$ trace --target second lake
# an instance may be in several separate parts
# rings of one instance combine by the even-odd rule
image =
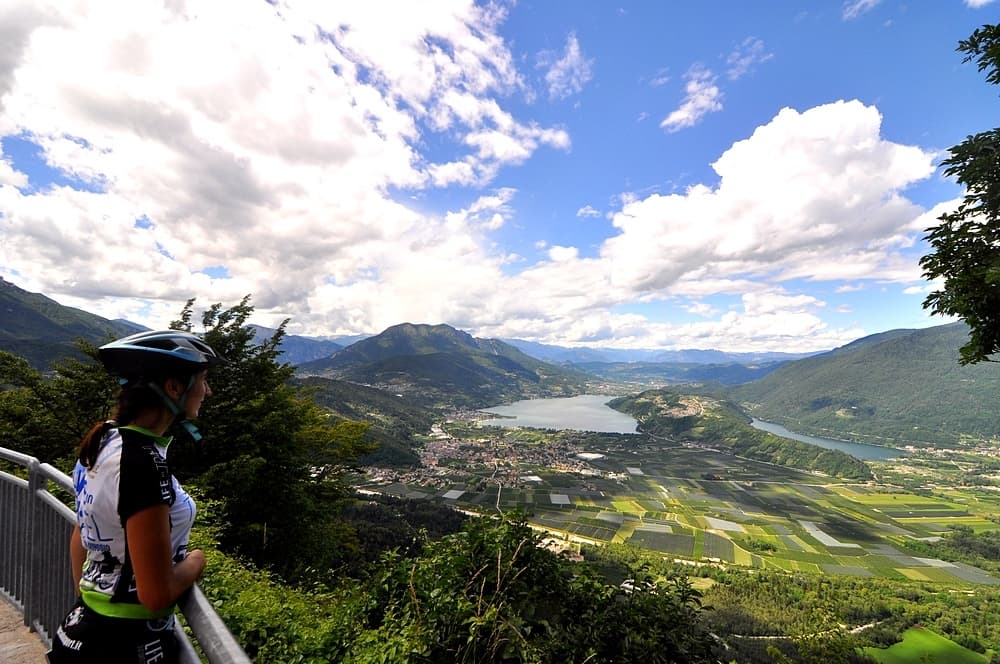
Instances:
[[[751,426],[778,436],[811,444],[829,449],[839,450],[851,455],[858,459],[865,460],[885,460],[907,455],[904,451],[893,448],[805,435],[792,432],[780,425],[752,418]]]

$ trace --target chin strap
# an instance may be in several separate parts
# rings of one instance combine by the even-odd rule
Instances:
[[[195,424],[186,418],[185,409],[185,405],[188,392],[196,380],[197,375],[193,375],[190,379],[187,387],[179,400],[175,400],[168,396],[160,386],[151,382],[146,385],[162,399],[175,418],[179,418],[178,423],[192,439],[196,444],[202,440],[202,436]]]

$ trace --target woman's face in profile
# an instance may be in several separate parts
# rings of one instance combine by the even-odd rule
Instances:
[[[211,395],[212,393],[207,381],[207,369],[195,375],[194,381],[188,389],[185,401],[185,418],[192,419],[196,417],[205,398]]]

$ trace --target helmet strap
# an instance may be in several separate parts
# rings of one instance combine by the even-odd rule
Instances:
[[[186,418],[185,409],[186,400],[191,387],[193,386],[197,378],[197,374],[193,374],[190,379],[187,386],[179,399],[175,400],[165,393],[162,387],[152,382],[148,382],[148,387],[161,398],[175,418],[179,418],[179,424],[190,436],[196,442],[200,442],[202,437],[197,427]]]

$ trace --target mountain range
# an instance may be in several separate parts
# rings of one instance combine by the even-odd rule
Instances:
[[[825,353],[795,359],[779,354],[734,357],[714,351],[676,351],[689,362],[603,362],[595,358],[625,357],[604,349],[568,349],[529,342],[479,339],[449,326],[403,323],[345,346],[334,341],[287,335],[282,342],[283,360],[296,365],[300,381],[310,380],[343,397],[355,385],[355,409],[382,413],[387,404],[370,405],[383,394],[361,390],[357,384],[370,386],[422,408],[446,405],[478,408],[524,398],[579,394],[599,384],[615,383],[629,390],[680,382],[689,383],[684,389],[712,392],[741,404],[748,413],[803,433],[892,445],[953,445],[1000,437],[1000,372],[990,363],[962,367],[958,362],[958,349],[967,339],[968,329],[960,323],[917,330],[895,330],[872,335]],[[53,359],[73,352],[76,338],[96,343],[142,329],[126,321],[110,321],[0,280],[0,348],[28,358],[39,369],[47,369]],[[426,418],[426,413],[405,411],[388,418],[390,422]],[[268,336],[274,331],[257,327],[256,334]],[[547,363],[531,353],[550,358]]]
[[[82,310],[64,306],[41,294],[29,292],[0,277],[0,348],[25,358],[38,369],[47,370],[52,360],[63,356],[76,354],[75,340],[79,338],[98,344],[144,329],[126,321],[108,320]]]
[[[782,365],[761,379],[727,389],[724,393],[760,419],[777,422],[796,432],[889,445],[954,446],[966,441],[994,439],[1000,435],[1000,369],[994,363],[960,366],[958,348],[968,341],[968,329],[963,322],[917,330],[895,330],[865,337],[835,350]]]
[[[579,347],[568,347],[546,344],[518,339],[504,339],[505,342],[516,347],[531,356],[547,362],[576,364],[599,363],[651,363],[702,364],[725,365],[734,363],[748,365],[769,364],[803,358],[816,353],[750,352],[728,352],[710,349],[705,350],[697,349],[666,350],[660,349],[626,349]]]
[[[449,326],[404,323],[389,328],[377,335],[357,342],[325,359],[308,362],[298,366],[299,376],[322,376],[375,386],[405,395],[419,403],[441,405],[447,404],[477,408],[518,399],[547,396],[567,396],[583,392],[591,377],[579,371],[542,362],[499,340],[477,338]]]

